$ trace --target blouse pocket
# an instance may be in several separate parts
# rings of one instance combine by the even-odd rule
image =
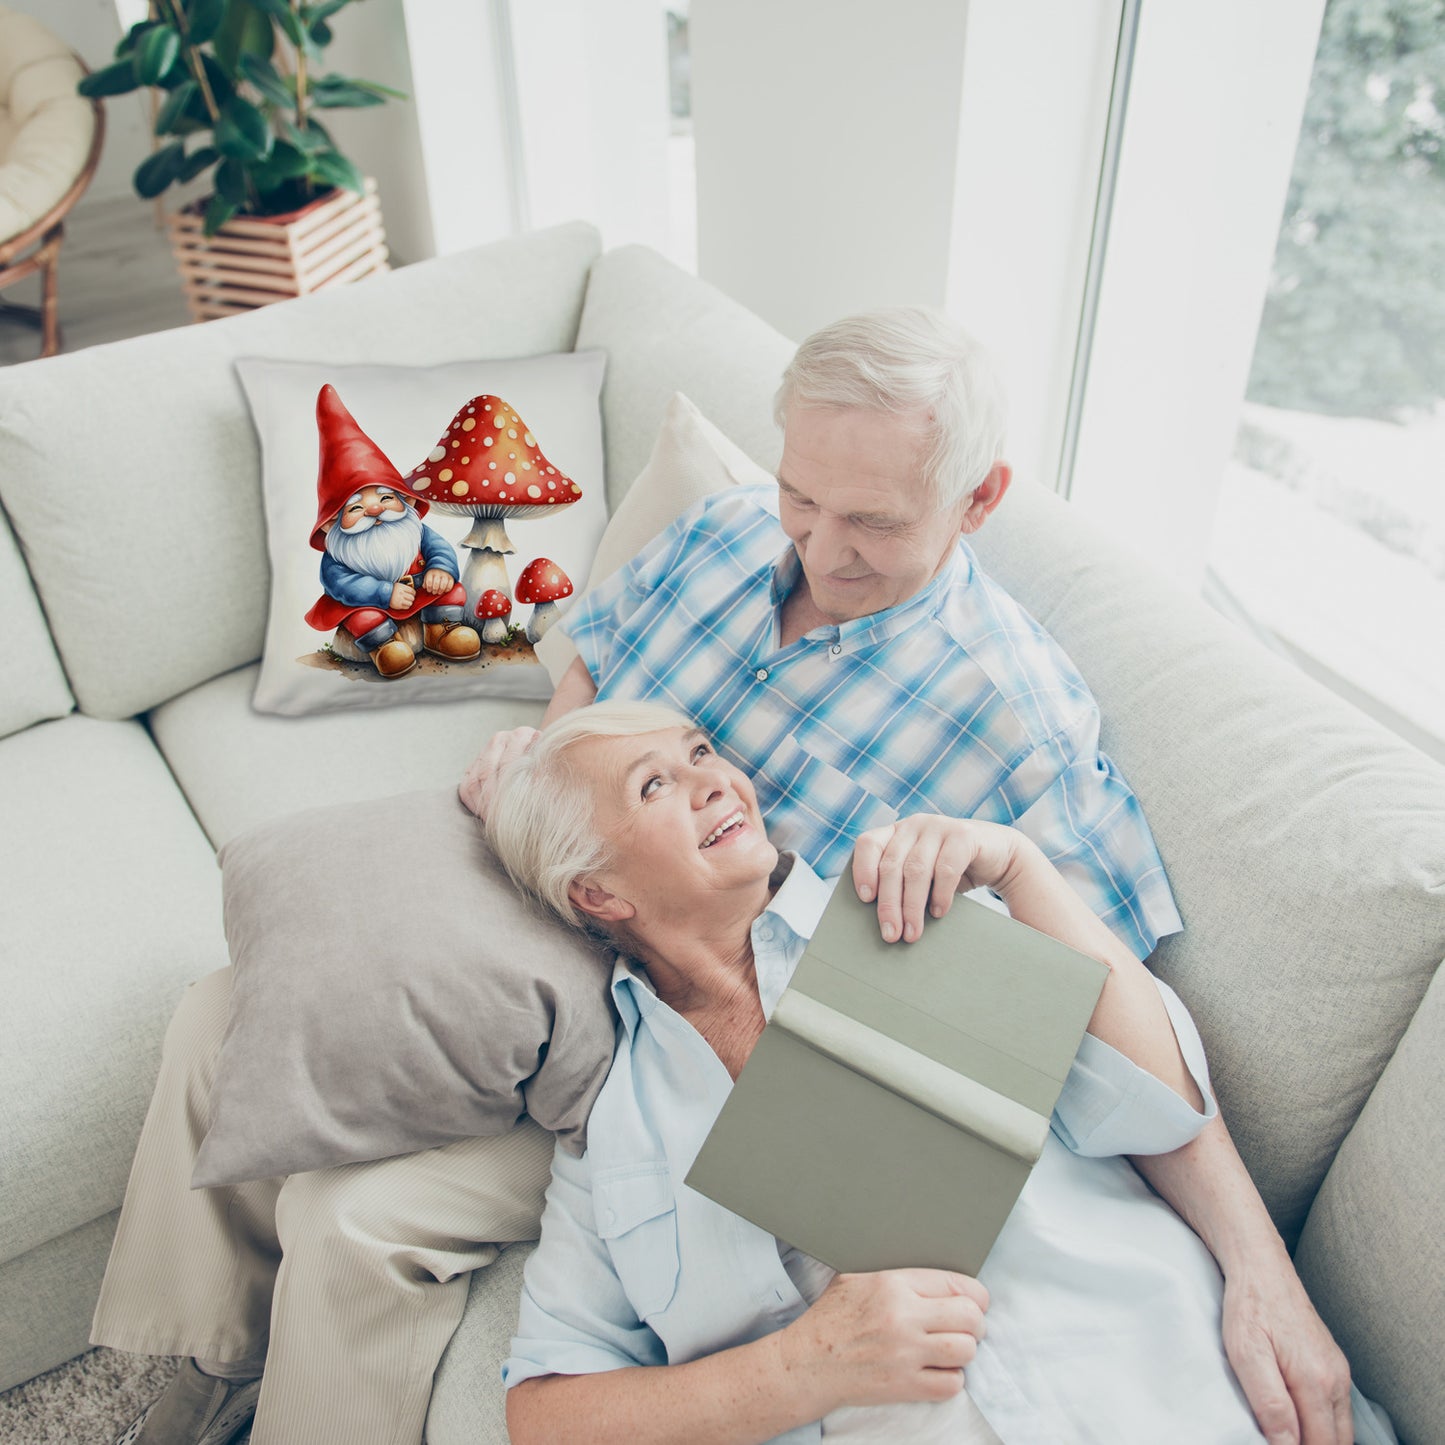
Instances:
[[[680,1272],[676,1204],[668,1164],[660,1162],[610,1170],[594,1179],[593,1193],[598,1234],[606,1243],[620,1282],[640,1318],[646,1320],[666,1309],[675,1297]]]

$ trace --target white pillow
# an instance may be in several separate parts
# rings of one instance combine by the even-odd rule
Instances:
[[[607,522],[600,406],[605,353],[592,351],[496,361],[462,361],[431,367],[351,366],[253,359],[235,362],[259,436],[271,582],[270,606],[263,659],[252,703],[259,712],[300,715],[322,710],[486,696],[546,699],[552,687],[521,630],[533,609],[512,595],[514,636],[504,644],[485,643],[473,658],[455,659],[423,651],[418,618],[401,633],[418,658],[411,670],[385,678],[360,650],[351,653],[333,623],[318,630],[306,615],[324,594],[319,575],[324,554],[309,541],[318,516],[318,392],[330,383],[359,430],[383,455],[380,470],[361,442],[363,473],[431,505],[422,522],[453,548],[458,581],[466,580],[471,516],[450,514],[433,502],[455,483],[446,463],[470,462],[473,440],[494,441],[466,409],[474,397],[498,397],[512,409],[520,480],[532,441],[563,483],[570,478],[582,491],[573,503],[526,519],[507,517],[503,525],[516,551],[502,560],[512,590],[526,564],[542,556],[557,564],[579,590]],[[446,461],[431,465],[424,494],[401,484],[445,443]],[[475,615],[478,598],[467,595],[463,623],[480,635],[483,624]],[[509,445],[499,430],[494,443]]]
[[[597,547],[586,590],[590,591],[628,562],[675,519],[702,499],[731,486],[775,482],[774,478],[712,424],[684,394],[678,392],[671,399],[648,462],[618,506]],[[536,654],[556,685],[579,653],[561,629],[552,629],[536,644]]]

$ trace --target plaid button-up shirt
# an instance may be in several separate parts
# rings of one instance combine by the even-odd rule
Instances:
[[[787,647],[779,646],[781,605],[801,577],[800,561],[779,524],[774,489],[748,486],[717,494],[682,516],[629,564],[581,599],[564,624],[597,685],[599,698],[644,698],[669,704],[705,728],[722,753],[752,776],[773,843],[797,852],[823,877],[842,872],[860,832],[920,811],[1013,824],[1036,841],[1091,907],[1141,958],[1182,925],[1142,809],[1121,774],[1098,748],[1099,709],[1068,657],[1032,617],[982,572],[964,541],[944,571],[916,596],[881,613],[811,631]]]

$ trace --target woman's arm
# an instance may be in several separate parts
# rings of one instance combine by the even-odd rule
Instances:
[[[1204,1110],[1204,1100],[1183,1058],[1164,1004],[1147,969],[1090,910],[1032,841],[1016,829],[990,823],[919,814],[860,836],[854,855],[853,879],[863,901],[877,900],[880,926],[884,939],[912,941],[921,935],[925,914],[940,918],[948,911],[958,890],[988,886],[1002,897],[1014,918],[1102,961],[1110,972],[1088,1027],[1090,1032],[1166,1084],[1197,1111]]]
[[[676,1445],[753,1445],[822,1417],[839,1406],[953,1398],[963,1388],[963,1368],[975,1358],[988,1293],[972,1278],[937,1270],[902,1270],[836,1277],[815,1304],[789,1326],[759,1340],[683,1364],[628,1368],[587,1375],[549,1375],[524,1381],[508,1392],[507,1423],[513,1445],[569,1445],[578,1438],[578,1420],[586,1420],[588,1445]]]

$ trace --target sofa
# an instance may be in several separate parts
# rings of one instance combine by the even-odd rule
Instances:
[[[232,364],[237,356],[409,364],[598,347],[608,354],[603,410],[608,499],[614,506],[645,463],[669,397],[679,389],[751,456],[770,469],[781,450],[770,399],[792,344],[734,302],[639,246],[603,253],[591,227],[573,223],[239,317],[16,366],[0,373],[0,610],[6,621],[0,711],[0,974],[0,1388],[81,1353],[169,1015],[188,982],[226,963],[215,849],[250,827],[300,808],[448,784],[492,730],[537,720],[541,705],[520,700],[410,705],[293,718],[259,715],[249,705],[266,617],[268,583],[258,445]],[[1445,1441],[1445,980],[1445,770],[1297,673],[1116,546],[1051,493],[1023,478],[976,539],[980,561],[1051,630],[1090,682],[1104,715],[1102,744],[1131,780],[1147,812],[1186,924],[1150,961],[1192,1007],[1207,1046],[1223,1114],[1316,1303],[1345,1349],[1363,1390],[1387,1406],[1404,1441]],[[525,1244],[474,1276],[467,1312],[439,1371],[427,1430],[434,1445],[505,1440],[498,1372],[515,1311]],[[427,744],[395,751],[384,773],[332,767],[403,734]]]

